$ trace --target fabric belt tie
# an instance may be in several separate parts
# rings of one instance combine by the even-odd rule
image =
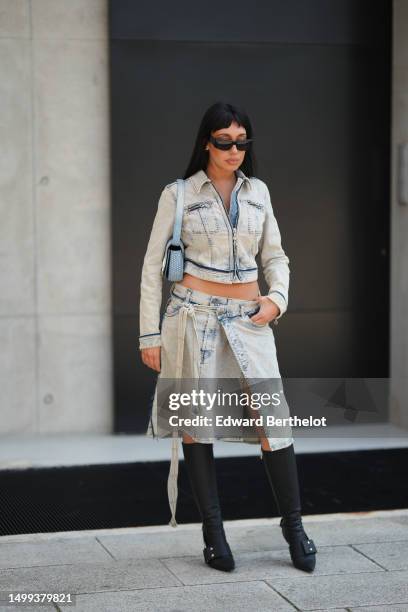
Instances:
[[[208,312],[218,310],[216,305],[192,304],[187,302],[182,304],[177,314],[178,318],[177,345],[176,371],[175,375],[176,381],[176,391],[180,392],[183,364],[185,338],[188,316],[192,317],[194,328],[195,336],[193,352],[193,379],[199,379],[199,337],[195,312],[197,310]],[[178,430],[173,429],[172,442],[171,460],[167,486],[169,503],[171,511],[171,518],[169,525],[177,527],[176,517],[175,519],[178,493],[178,484],[177,486],[179,459],[178,454],[179,444]]]

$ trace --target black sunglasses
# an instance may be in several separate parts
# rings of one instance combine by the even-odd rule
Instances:
[[[238,141],[226,140],[219,140],[211,135],[208,140],[217,148],[221,150],[230,150],[233,146],[235,144],[238,150],[245,150],[245,151],[249,149],[254,139],[236,140]]]

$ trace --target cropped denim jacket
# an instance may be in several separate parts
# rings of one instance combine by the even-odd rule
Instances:
[[[263,273],[269,289],[267,296],[281,309],[274,323],[284,314],[288,307],[289,261],[281,245],[281,236],[271,203],[270,195],[266,183],[255,177],[248,178],[240,169],[236,171],[237,180],[231,196],[231,204],[235,197],[236,213],[233,217],[233,222],[214,184],[204,170],[200,170],[185,180],[185,195],[181,239],[185,248],[185,260],[184,271],[199,278],[228,284],[258,280],[258,268],[255,258],[259,252]],[[161,346],[161,327],[162,279],[161,269],[166,243],[173,233],[178,182],[174,181],[164,187],[161,193],[142,268],[139,319],[140,325],[139,348]]]

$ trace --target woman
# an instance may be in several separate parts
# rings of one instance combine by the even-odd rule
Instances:
[[[173,233],[177,196],[177,181],[165,186],[161,195],[142,269],[140,309],[140,346],[143,363],[158,372],[158,380],[171,379],[239,379],[243,389],[251,389],[251,381],[281,381],[271,323],[276,324],[288,307],[289,261],[282,248],[280,235],[266,184],[253,175],[252,129],[248,116],[241,110],[229,104],[216,103],[207,110],[201,122],[192,156],[184,178],[184,201],[181,239],[185,247],[183,279],[173,284],[162,319],[160,315],[162,285],[161,268],[165,246]],[[256,437],[249,438],[247,425],[236,426],[233,435],[219,435],[222,440],[260,443],[263,462],[281,517],[280,525],[295,567],[309,572],[314,570],[316,548],[305,532],[302,523],[298,479],[291,427],[279,428],[265,425],[266,418],[260,423],[251,422],[249,429]],[[184,459],[195,501],[201,516],[204,542],[204,560],[213,568],[225,571],[234,569],[235,563],[225,535],[218,494],[212,441],[214,428],[181,427]],[[162,425],[169,420],[169,412],[159,405],[156,385],[147,435],[160,437],[157,432],[162,426],[162,438],[172,434]],[[176,527],[175,512],[177,496],[177,438],[173,438],[173,449],[168,488],[172,518],[170,524]],[[259,252],[269,291],[264,297],[260,294],[255,256]],[[279,407],[273,414],[289,417],[289,410],[280,385]],[[255,412],[247,407],[245,416],[266,416],[270,407]],[[200,410],[187,407],[187,414],[201,415]]]

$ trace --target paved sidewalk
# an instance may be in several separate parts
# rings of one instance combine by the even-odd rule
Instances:
[[[47,608],[0,605],[0,610],[18,610],[27,611],[43,609],[108,612],[149,611],[216,611],[312,611],[316,610],[376,612],[408,611],[408,510],[403,510],[307,516],[303,520],[308,536],[313,539],[318,550],[315,571],[309,575],[293,567],[287,545],[282,536],[278,519],[225,521],[225,530],[236,561],[236,569],[231,573],[216,571],[205,565],[202,554],[201,525],[193,524],[173,528],[168,526],[41,534],[0,537],[0,592],[70,592],[76,595],[76,605],[61,605]]]

